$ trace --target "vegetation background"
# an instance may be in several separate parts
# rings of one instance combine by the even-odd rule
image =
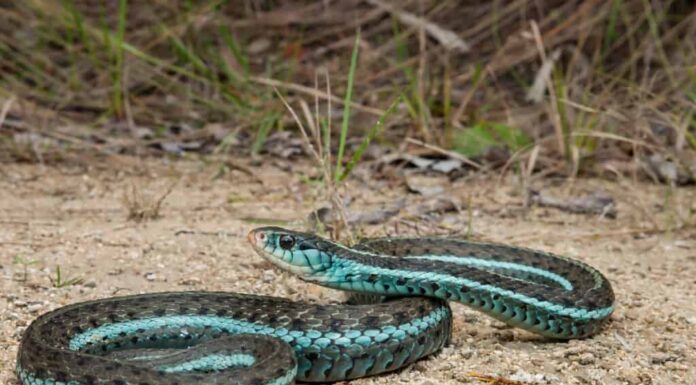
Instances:
[[[266,140],[281,131],[296,131],[297,125],[281,100],[282,96],[299,112],[301,101],[307,102],[318,125],[326,127],[331,120],[345,132],[332,136],[333,149],[346,158],[351,152],[351,138],[374,137],[387,147],[412,146],[419,141],[455,152],[480,165],[498,169],[533,157],[533,168],[548,175],[639,175],[673,183],[693,183],[696,170],[696,4],[689,0],[483,1],[415,1],[393,2],[378,0],[320,1],[161,1],[31,0],[5,2],[0,9],[0,159],[22,161],[84,160],[86,155],[108,156],[131,154],[178,157],[201,154],[257,154],[267,151]],[[353,48],[358,48],[354,72],[350,66]],[[383,127],[372,129],[379,116],[383,118]],[[393,114],[384,115],[394,102]]]

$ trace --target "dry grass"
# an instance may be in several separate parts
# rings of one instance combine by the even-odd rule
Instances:
[[[384,142],[400,144],[404,137],[415,137],[480,162],[501,166],[519,160],[526,163],[536,147],[535,168],[572,176],[581,173],[612,173],[635,169],[638,160],[657,152],[686,164],[694,163],[696,144],[696,7],[689,1],[612,0],[556,1],[434,1],[383,2],[379,1],[302,1],[188,2],[112,2],[31,0],[0,8],[0,99],[2,127],[0,145],[6,158],[35,161],[53,159],[55,154],[89,151],[107,155],[226,151],[239,149],[259,151],[270,132],[295,124],[272,89],[276,86],[291,105],[299,106],[298,99],[331,100],[335,109],[342,109],[352,45],[359,28],[361,53],[353,88],[350,136],[363,135],[377,116],[405,89],[405,101],[381,136]],[[331,78],[331,91],[315,88],[315,78]],[[341,110],[328,115],[324,104],[318,109],[321,119],[341,119]],[[505,159],[491,159],[491,147],[506,148]]]
[[[130,189],[126,189],[122,197],[122,205],[126,208],[128,215],[128,220],[139,222],[151,220],[159,218],[161,214],[161,209],[165,199],[173,192],[176,182],[171,184],[162,192],[158,194],[145,192],[134,184],[131,184]]]

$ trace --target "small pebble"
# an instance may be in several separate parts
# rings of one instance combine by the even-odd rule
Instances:
[[[579,355],[577,361],[582,365],[587,365],[591,364],[595,362],[595,358],[593,354],[588,352]]]
[[[155,273],[153,272],[148,272],[144,274],[145,279],[149,281],[154,281],[157,277]]]
[[[460,356],[464,359],[469,359],[473,356],[474,352],[474,351],[470,349],[467,349],[460,352]]]
[[[509,342],[514,340],[515,338],[515,334],[513,330],[502,330],[493,334],[499,338],[497,339],[502,342]]]
[[[11,312],[9,312],[5,314],[5,319],[10,320],[16,320],[20,319],[19,315],[17,313]]]
[[[686,365],[676,362],[670,361],[672,362],[666,362],[665,365],[668,368],[672,370],[683,371],[687,371],[691,368],[687,365]]]
[[[423,373],[428,371],[429,369],[426,364],[422,361],[417,361],[417,362],[413,364],[413,370]]]
[[[548,384],[557,383],[559,379],[557,376],[552,376],[544,374],[538,373],[529,373],[525,371],[519,370],[509,377],[509,380],[523,383],[536,384]]]
[[[673,355],[666,353],[659,353],[655,355],[653,355],[650,359],[652,364],[660,365],[671,361],[676,361],[677,357]]]
[[[20,300],[15,300],[14,302],[13,300],[13,306],[21,308],[21,307],[25,307],[27,306],[27,302]]]
[[[262,277],[262,281],[265,283],[269,283],[273,282],[276,278],[276,274],[271,270],[265,270],[263,273]]]
[[[625,368],[620,371],[620,378],[627,383],[632,385],[636,385],[641,384],[641,379],[640,374],[637,369],[633,368]]]
[[[202,282],[200,278],[196,277],[188,277],[190,278],[181,279],[178,283],[179,285],[186,286],[193,286],[201,283]]]

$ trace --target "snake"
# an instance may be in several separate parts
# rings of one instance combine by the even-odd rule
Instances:
[[[22,385],[174,385],[195,384],[284,385],[296,382],[329,382],[354,379],[394,371],[437,352],[450,343],[453,323],[450,301],[461,303],[510,325],[553,339],[564,340],[589,337],[599,332],[614,310],[614,292],[608,279],[595,268],[571,258],[514,246],[435,237],[405,238],[371,238],[349,246],[315,235],[276,227],[263,227],[252,230],[247,237],[254,251],[277,267],[306,281],[355,294],[348,303],[297,302],[281,298],[249,294],[197,291],[152,293],[105,298],[65,306],[39,316],[24,330],[18,352],[16,372]]]

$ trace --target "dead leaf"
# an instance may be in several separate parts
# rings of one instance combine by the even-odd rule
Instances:
[[[263,146],[264,150],[268,153],[282,158],[287,159],[303,155],[307,153],[304,148],[305,144],[302,138],[289,131],[278,131],[270,135],[266,140]]]
[[[528,192],[527,204],[536,204],[543,207],[549,207],[556,208],[560,210],[573,213],[590,214],[597,214],[603,217],[612,218],[616,218],[617,212],[614,198],[606,193],[600,192],[596,192],[578,197],[574,197],[563,199],[551,196],[539,191],[531,190]]]
[[[642,164],[644,170],[653,180],[673,184],[683,185],[696,183],[696,162],[692,162],[690,165],[686,162],[675,161],[666,159],[662,154],[654,154],[643,159]]]
[[[440,214],[447,212],[461,211],[459,205],[453,200],[449,198],[439,197],[429,199],[414,205],[410,205],[406,210],[409,215],[420,218],[421,217],[435,213]]]
[[[346,220],[349,225],[364,224],[380,224],[399,214],[402,209],[406,206],[406,200],[403,198],[388,204],[378,205],[370,207],[363,207],[358,209],[346,210]],[[328,207],[322,207],[310,213],[307,219],[310,227],[317,229],[319,222],[325,228],[330,229],[332,224],[336,218],[333,210]]]
[[[421,177],[411,176],[406,178],[406,185],[409,192],[419,194],[425,196],[436,196],[440,195],[444,193],[445,189],[443,185],[444,183],[441,178]]]
[[[433,171],[438,173],[447,174],[463,169],[464,164],[461,160],[448,158],[441,159],[437,158],[433,159],[404,153],[399,153],[397,154],[391,154],[384,157],[380,160],[380,163],[385,164],[400,164],[423,171]]]
[[[434,39],[438,41],[443,47],[450,51],[457,51],[462,53],[466,53],[470,51],[469,45],[453,31],[442,27],[421,17],[405,11],[400,10],[390,4],[379,0],[366,0],[371,4],[383,9],[394,15],[404,24],[414,28],[422,28]]]

